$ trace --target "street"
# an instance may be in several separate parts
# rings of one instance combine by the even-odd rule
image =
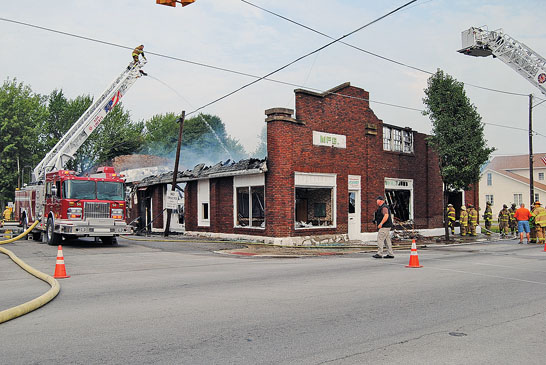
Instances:
[[[178,242],[149,242],[120,239],[118,246],[103,246],[85,240],[63,246],[68,279],[60,279],[61,292],[53,301],[33,312],[0,325],[2,344],[1,364],[412,364],[543,364],[545,355],[544,340],[546,333],[546,253],[541,245],[518,245],[516,240],[453,246],[429,247],[418,251],[421,268],[408,268],[409,250],[395,252],[395,260],[373,259],[370,253],[298,258],[276,258],[221,255],[212,251],[235,246],[230,244]],[[48,285],[27,274],[4,255],[0,255],[0,311],[39,296],[48,289]],[[4,246],[30,265],[50,275],[54,270],[57,247],[29,241],[19,241]]]

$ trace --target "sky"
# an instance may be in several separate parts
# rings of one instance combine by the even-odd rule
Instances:
[[[149,63],[144,68],[151,77],[139,79],[121,100],[135,121],[146,120],[157,114],[185,112],[191,116],[193,111],[217,115],[222,119],[230,136],[240,141],[249,153],[256,149],[265,118],[264,110],[275,107],[294,108],[294,89],[301,88],[324,91],[346,82],[369,91],[372,111],[385,123],[410,128],[422,133],[431,133],[431,121],[420,112],[425,108],[422,101],[430,74],[375,57],[338,42],[270,76],[283,83],[262,80],[220,101],[201,109],[205,105],[251,82],[255,78],[200,65],[205,65],[257,76],[263,76],[326,44],[332,40],[239,0],[199,0],[188,6],[174,8],[155,4],[155,0],[62,0],[52,1],[34,0],[16,1],[0,0],[0,80],[15,79],[31,87],[34,92],[45,95],[60,88],[69,99],[84,95],[99,96],[131,61],[131,49],[142,43]],[[543,26],[546,4],[544,0],[419,0],[402,10],[380,20],[347,37],[343,41],[373,53],[430,72],[440,69],[465,84],[466,93],[481,115],[488,146],[497,148],[493,155],[528,154],[529,94],[534,94],[536,104],[546,98],[537,88],[498,59],[466,56],[455,52],[461,48],[461,32],[473,26],[487,26],[489,30],[501,29],[546,58],[546,30]],[[409,0],[246,0],[251,3],[335,38],[348,34],[405,4]],[[533,108],[534,153],[546,152],[546,102]],[[79,36],[73,37],[11,22],[21,22]],[[521,96],[489,91],[476,86],[525,95]]]

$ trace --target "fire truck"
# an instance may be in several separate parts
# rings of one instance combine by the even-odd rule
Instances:
[[[40,221],[31,234],[33,239],[53,245],[59,244],[62,240],[80,237],[98,237],[104,244],[114,244],[116,236],[132,233],[132,229],[126,222],[126,208],[124,179],[114,171],[114,167],[99,167],[97,173],[87,176],[79,176],[73,171],[65,170],[66,163],[73,158],[76,152],[89,136],[99,125],[137,79],[147,74],[141,69],[147,61],[143,61],[130,64],[83,114],[36,167],[33,171],[33,181],[15,192],[15,218],[25,230],[36,220]]]

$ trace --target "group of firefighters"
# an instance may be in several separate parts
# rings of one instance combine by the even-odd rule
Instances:
[[[529,222],[531,227],[530,238],[530,242],[544,244],[546,240],[546,210],[539,201],[535,201],[530,215]],[[516,205],[514,202],[509,209],[505,203],[497,217],[499,225],[499,232],[504,239],[510,233],[515,238],[518,227],[518,220],[516,216]],[[461,208],[459,222],[461,236],[476,236],[476,226],[479,225],[478,212],[472,204],[468,204],[468,209],[464,204]],[[489,236],[492,232],[492,226],[493,216],[490,202],[487,202],[483,217],[485,234]],[[455,210],[452,204],[448,204],[447,211],[448,225],[453,235],[454,233],[456,218]]]

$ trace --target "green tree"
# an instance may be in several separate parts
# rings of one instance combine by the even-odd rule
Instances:
[[[484,127],[476,107],[471,103],[464,90],[464,84],[439,70],[428,79],[428,84],[423,101],[426,107],[424,114],[429,116],[432,123],[432,135],[427,139],[438,154],[440,171],[444,186],[444,217],[446,241],[449,237],[446,213],[447,195],[449,191],[468,190],[472,184],[478,183],[479,179],[480,168],[489,158],[494,149],[487,146],[483,131]]]
[[[11,80],[7,79],[0,88],[0,201],[13,200],[15,188],[17,187],[19,178],[19,169],[23,170],[27,166],[33,168],[39,160],[41,147],[38,141],[38,132],[47,117],[46,98],[32,92],[31,88],[22,83],[18,83],[16,79]]]
[[[144,141],[143,133],[144,127],[144,122],[139,122],[135,123],[131,122],[130,113],[124,110],[120,102],[107,115],[104,120],[90,136],[88,140],[82,146],[82,153],[88,152],[81,161],[87,161],[88,165],[82,164],[81,169],[83,171],[95,166],[107,164],[111,162],[113,158],[123,155],[132,154],[138,150],[142,145]]]
[[[243,146],[238,141],[227,135],[224,124],[219,117],[205,114],[200,114],[184,121],[181,155],[181,164],[187,168],[192,167],[198,162],[213,163],[230,158],[234,160],[242,159],[247,156]],[[155,116],[146,122],[146,130],[145,145],[140,152],[163,156],[172,157],[175,152],[178,139],[179,125],[177,121],[180,116],[170,113],[168,114]]]

